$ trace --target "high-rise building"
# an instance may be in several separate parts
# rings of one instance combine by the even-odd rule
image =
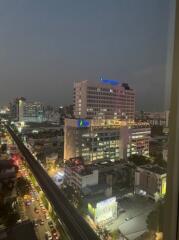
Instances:
[[[169,118],[169,113],[170,113],[168,109],[167,111],[159,112],[143,112],[145,111],[136,112],[136,120],[140,120],[148,122],[151,126],[162,126],[168,128]]]
[[[134,154],[149,156],[149,148],[150,128],[149,124],[143,123],[137,123],[118,120],[114,120],[106,119],[105,120],[99,119],[83,120],[85,119],[65,119],[64,134],[64,161],[74,157],[82,157],[86,163],[94,161],[109,160],[116,160],[125,159],[130,156]]]
[[[27,100],[23,97],[19,97],[17,98],[11,103],[10,104],[10,114],[12,119],[16,121],[23,121],[24,111],[24,105],[26,101]]]
[[[26,122],[43,122],[45,120],[44,117],[44,109],[43,105],[39,102],[26,102],[24,105],[24,112],[23,121]]]
[[[135,94],[134,90],[130,88],[128,84],[124,83],[120,84],[117,80],[105,80],[101,79],[101,82],[97,83],[92,83],[86,80],[87,81],[76,82],[74,85],[74,114],[75,118],[102,119],[122,119],[133,120],[135,113]]]
[[[20,98],[16,98],[13,103],[10,104],[11,117],[16,121],[23,122],[41,122],[45,120],[44,113],[44,106],[39,102],[26,101],[26,99],[22,97]]]
[[[18,112],[18,119],[20,122],[24,121],[24,109],[26,101],[25,98],[21,98],[17,99],[17,104],[18,108],[17,106]]]

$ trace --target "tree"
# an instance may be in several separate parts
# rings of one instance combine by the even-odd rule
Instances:
[[[159,202],[156,207],[152,212],[150,212],[147,218],[147,226],[149,231],[159,232],[163,232],[164,224],[164,214],[165,208],[164,210],[165,204],[164,202]]]
[[[120,238],[119,237],[120,234],[118,230],[114,231],[111,233],[112,240],[116,240]]]
[[[30,190],[31,190],[31,186],[29,181],[25,178],[23,177],[19,177],[17,180],[17,181],[16,185],[19,192],[21,196],[23,196],[27,194],[29,194]]]
[[[167,168],[167,163],[164,159],[163,161],[163,157],[162,154],[160,154],[154,157],[154,162],[152,163],[159,165],[160,167]]]
[[[13,207],[13,202],[14,204],[13,200],[10,201],[6,203],[2,205],[4,206],[1,206],[0,210],[1,214],[1,219],[2,217],[3,222],[6,227],[10,227],[14,225],[20,217],[16,209],[16,208]]]
[[[140,155],[134,154],[136,155],[131,155],[128,159],[128,161],[133,163],[137,166],[145,165],[146,164],[150,164],[151,162],[149,158],[145,156],[141,155]]]
[[[49,209],[47,208],[49,207],[48,200],[46,198],[45,194],[43,193],[42,194],[41,196],[42,200],[43,204],[44,202],[45,208]]]

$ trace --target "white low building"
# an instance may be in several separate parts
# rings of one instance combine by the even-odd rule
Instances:
[[[69,185],[70,185],[79,190],[81,190],[86,187],[91,186],[97,185],[98,183],[98,170],[92,170],[86,166],[80,165],[76,166],[66,166],[64,171],[65,175],[64,177],[65,177],[64,181]]]

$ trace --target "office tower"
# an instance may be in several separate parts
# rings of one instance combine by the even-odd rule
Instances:
[[[27,102],[24,106],[24,122],[43,122],[44,120],[44,109],[43,105],[39,102]]]
[[[21,121],[19,122],[24,121],[24,108],[26,101],[26,99],[24,98],[20,98],[18,99],[17,100],[17,104],[18,108],[17,106],[18,112],[18,121]]]
[[[134,120],[135,110],[135,94],[134,90],[130,88],[128,84],[122,82],[122,84],[115,80],[105,80],[101,79],[100,83],[92,83],[88,81],[83,81],[74,83],[74,114],[75,118],[99,119],[119,119]]]
[[[26,99],[22,97],[20,98],[16,98],[10,105],[10,110],[12,119],[16,121],[23,122],[41,122],[45,121],[44,112],[44,107],[40,102],[32,101],[26,101]]]
[[[23,121],[24,111],[24,105],[26,101],[27,100],[23,97],[19,97],[15,99],[14,99],[12,103],[11,101],[9,108],[10,106],[10,115],[12,119],[12,120],[17,121]]]
[[[134,154],[149,156],[149,142],[151,130],[149,124],[143,123],[128,123],[127,121],[115,120],[105,119],[107,120],[95,119],[88,120],[80,119],[65,119],[64,134],[64,160],[68,160],[74,157],[82,157],[86,163],[94,161],[102,161],[126,159],[130,156]]]

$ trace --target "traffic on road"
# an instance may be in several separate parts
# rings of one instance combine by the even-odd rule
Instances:
[[[21,205],[21,210],[22,208],[24,212],[23,215],[26,219],[30,219],[33,222],[36,233],[39,240],[45,239],[49,240],[54,239],[52,240],[56,240],[60,239],[60,235],[55,226],[55,224],[51,218],[49,213],[48,212],[39,196],[39,194],[33,184],[28,171],[25,166],[22,163],[19,167],[19,172],[21,177],[22,176],[28,180],[30,184],[31,188],[29,194],[24,196],[21,202],[22,203],[23,201],[23,205]]]

